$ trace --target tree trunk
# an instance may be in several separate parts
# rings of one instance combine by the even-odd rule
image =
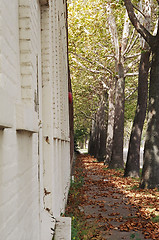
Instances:
[[[124,95],[125,85],[124,72],[122,63],[119,63],[118,66],[118,72],[119,78],[117,79],[116,86],[115,108],[114,130],[113,140],[113,144],[112,155],[111,160],[109,164],[109,168],[122,168],[124,167],[123,154],[123,146],[124,128]]]
[[[149,98],[148,120],[148,126],[146,134],[145,148],[144,153],[144,163],[141,182],[141,188],[159,188],[159,43],[157,38],[156,45],[152,50],[152,61],[150,77]]]
[[[140,64],[139,68],[138,87],[138,98],[135,116],[131,133],[129,144],[128,154],[124,176],[126,177],[130,176],[131,177],[139,177],[140,175],[140,147],[142,131],[146,114],[147,103],[148,85],[148,73],[150,65],[149,60],[150,54],[150,50],[144,51],[141,54]]]
[[[154,37],[139,21],[136,17],[134,11],[133,6],[130,0],[124,0],[130,19],[135,28],[147,42],[151,48],[152,52],[152,60],[150,78],[149,97],[148,120],[148,128],[147,128],[145,145],[144,154],[144,164],[142,173],[142,177],[140,187],[143,188],[159,188],[159,133],[159,78],[159,27],[157,25],[157,33]]]
[[[115,91],[115,83],[114,83],[115,81],[113,80],[110,86],[108,98],[108,105],[109,103],[108,110],[108,116],[107,127],[107,131],[106,148],[106,157],[104,163],[106,164],[110,162],[112,153],[113,141],[114,122],[114,118],[115,108],[114,103],[115,105],[114,101]]]
[[[92,125],[90,133],[90,137],[89,141],[88,152],[91,156],[96,156],[97,149],[97,145],[96,141],[97,143],[96,135],[97,137],[96,124],[96,116],[94,121],[93,119],[92,121]]]
[[[89,149],[88,153],[93,156],[97,158],[98,161],[104,161],[105,157],[106,149],[106,94],[104,93],[105,96],[103,96],[100,102],[99,107],[96,114],[95,121],[93,119],[92,123],[92,127],[90,135],[89,145]]]
[[[99,120],[99,148],[97,158],[99,162],[103,161],[105,160],[106,150],[106,109],[107,95],[108,94],[104,93],[101,101],[100,107],[98,112]]]

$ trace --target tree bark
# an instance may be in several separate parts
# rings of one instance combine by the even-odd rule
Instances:
[[[159,47],[158,47],[154,49],[153,48],[152,59],[152,65],[150,75],[149,99],[148,120],[148,128],[147,128],[145,145],[144,154],[144,164],[142,174],[141,184],[141,188],[159,188]],[[158,44],[159,46],[159,42],[158,40]]]
[[[143,126],[146,114],[147,103],[148,87],[148,73],[150,65],[149,60],[150,54],[150,50],[149,50],[141,52],[141,56],[139,68],[138,87],[138,98],[135,116],[131,133],[129,144],[127,159],[125,171],[124,176],[126,177],[130,176],[131,177],[139,177],[140,175],[140,145]]]
[[[156,36],[154,36],[147,31],[144,27],[138,20],[135,15],[132,4],[130,0],[124,0],[130,19],[132,23],[136,29],[147,42],[151,48],[152,54],[152,60],[150,76],[149,96],[148,119],[148,125],[146,135],[145,147],[144,152],[144,164],[142,173],[142,177],[140,187],[143,188],[159,188],[159,133],[159,78],[159,24],[158,27]]]
[[[126,177],[130,176],[131,177],[140,177],[140,146],[142,131],[146,114],[147,103],[148,87],[148,74],[150,66],[149,58],[150,56],[150,49],[148,45],[142,37],[140,37],[140,42],[142,49],[139,68],[138,85],[138,98],[135,116],[132,129],[131,135],[130,137],[128,153],[126,165],[125,172],[124,176]],[[151,7],[149,3],[149,0],[145,0],[144,2],[140,1],[139,6],[144,15],[146,19],[143,18],[143,15],[139,14],[138,13],[140,21],[146,28],[148,30],[150,29],[151,11]]]
[[[107,131],[106,148],[106,155],[104,163],[106,164],[110,162],[112,153],[113,141],[114,122],[115,106],[114,98],[115,96],[115,81],[114,78],[111,82],[109,89],[108,98],[108,116],[107,127]]]
[[[106,102],[107,96],[106,98],[106,93],[104,93],[101,100],[99,104],[99,108],[98,109],[95,118],[95,122],[93,119],[92,123],[92,127],[90,135],[89,145],[89,149],[88,153],[93,156],[97,158],[98,161],[104,161],[106,152]]]
[[[123,66],[124,60],[123,55],[128,41],[129,27],[129,22],[127,12],[125,15],[125,21],[123,30],[122,43],[120,47],[118,36],[117,28],[114,16],[112,12],[110,3],[108,1],[107,6],[107,11],[109,27],[111,36],[111,40],[114,47],[115,52],[116,66],[116,72],[118,75],[117,79],[116,77],[115,98],[115,112],[114,123],[113,138],[113,142],[111,159],[109,163],[109,168],[122,168],[124,167],[123,156],[123,147],[124,127],[124,103],[125,97],[124,95],[125,87],[124,66],[124,64]]]
[[[90,133],[90,137],[89,141],[88,152],[90,155],[95,157],[97,154],[98,148],[97,133],[97,126],[96,121],[96,117],[95,115],[95,120],[92,120],[92,125]]]
[[[106,150],[106,112],[107,98],[107,94],[105,91],[104,94],[103,94],[99,110],[98,114],[99,116],[99,146],[97,158],[98,161],[101,162],[105,160]]]
[[[122,168],[124,167],[123,154],[123,147],[124,127],[124,101],[125,97],[124,96],[125,86],[124,71],[122,63],[118,63],[118,68],[117,66],[118,72],[118,74],[119,78],[117,79],[116,86],[115,106],[115,112],[114,129],[113,142],[112,155],[111,160],[109,164],[109,168]]]

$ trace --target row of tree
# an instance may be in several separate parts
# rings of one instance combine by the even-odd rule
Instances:
[[[75,95],[74,97],[75,113],[75,130],[85,126],[87,136],[90,128],[90,132],[89,152],[100,160],[103,160],[108,163],[110,168],[124,168],[123,156],[124,134],[124,127],[125,115],[129,119],[134,115],[132,130],[130,136],[127,160],[125,170],[125,176],[139,177],[140,163],[140,146],[142,133],[147,107],[148,85],[149,69],[150,71],[148,113],[148,125],[146,135],[144,155],[144,164],[142,173],[141,188],[152,188],[159,187],[159,141],[158,137],[159,129],[159,109],[158,105],[159,89],[159,45],[158,16],[157,14],[159,1],[144,0],[136,1],[108,1],[100,0],[96,1],[90,0],[89,1],[81,0],[75,1],[69,0],[69,44],[71,73]],[[136,103],[136,111],[134,106]],[[127,108],[127,113],[124,112]]]

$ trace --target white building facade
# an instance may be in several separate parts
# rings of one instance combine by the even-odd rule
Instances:
[[[67,43],[66,20],[66,0],[0,0],[0,240],[51,240],[56,221],[64,211],[68,193],[70,180],[70,148],[69,125],[68,78]],[[69,233],[65,238],[57,238],[62,239],[70,239]]]

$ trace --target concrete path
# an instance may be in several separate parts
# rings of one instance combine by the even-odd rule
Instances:
[[[129,204],[128,198],[124,196],[120,189],[114,187],[111,181],[110,175],[107,175],[106,170],[104,175],[97,171],[97,166],[99,169],[99,164],[103,163],[91,163],[87,157],[84,162],[85,166],[86,174],[84,181],[85,195],[86,202],[81,206],[79,207],[81,211],[84,211],[88,221],[93,224],[96,224],[101,233],[101,239],[119,240],[126,239],[126,240],[133,239],[139,240],[145,239],[142,231],[139,231],[140,225],[139,227],[140,222],[137,209]]]

